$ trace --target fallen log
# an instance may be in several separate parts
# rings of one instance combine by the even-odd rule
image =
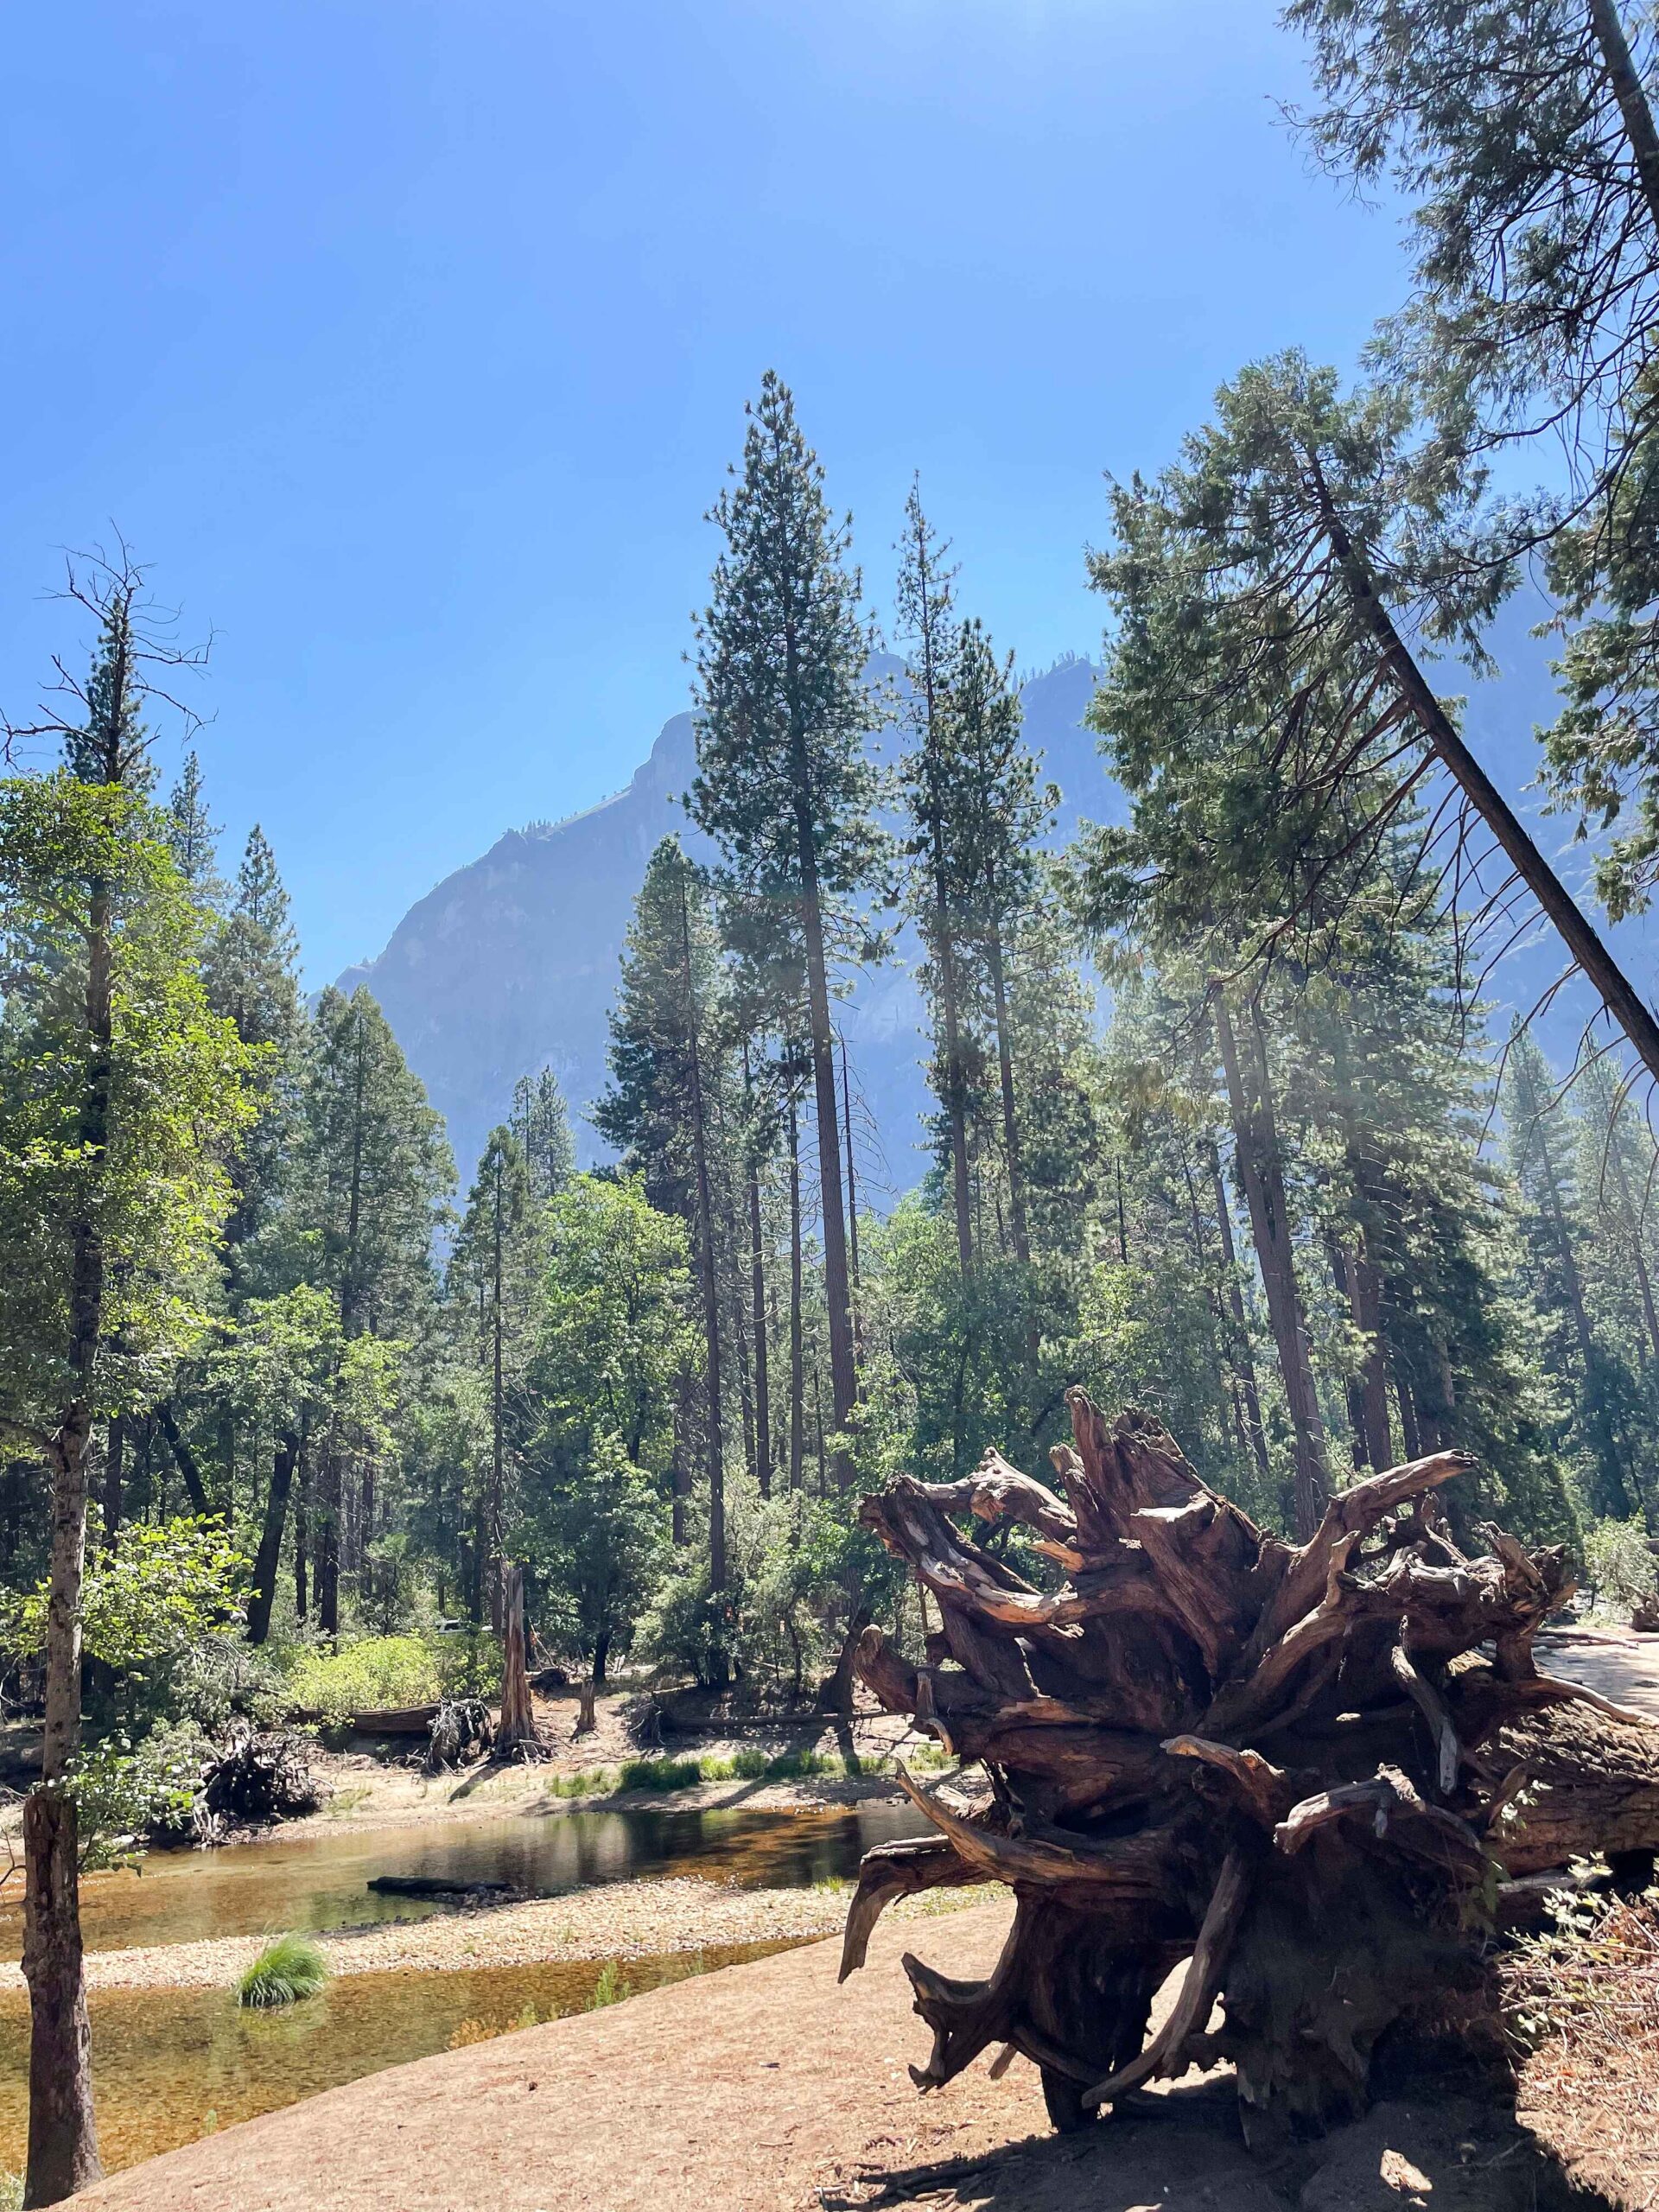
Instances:
[[[938,2087],[990,2049],[1035,2063],[1056,2124],[1069,2127],[1153,2076],[1231,2060],[1248,2130],[1327,2125],[1362,2109],[1378,2041],[1478,2010],[1490,1948],[1569,1861],[1602,1851],[1634,1867],[1659,1844],[1659,1727],[1536,1668],[1534,1638],[1573,1592],[1565,1554],[1484,1526],[1484,1550],[1465,1555],[1440,1520],[1435,1493],[1473,1466],[1464,1453],[1442,1452],[1365,1478],[1332,1501],[1317,1532],[1300,1547],[1265,1532],[1198,1478],[1159,1423],[1133,1412],[1109,1422],[1080,1389],[1069,1395],[1074,1443],[1052,1454],[1057,1487],[1022,1474],[993,1452],[976,1474],[945,1485],[895,1478],[860,1516],[931,1593],[942,1623],[918,1666],[874,1627],[859,1639],[853,1666],[879,1702],[984,1768],[991,1792],[973,1809],[899,1777],[938,1834],[867,1853],[847,1920],[842,1974],[861,1966],[874,1923],[893,1898],[938,1885],[1001,1881],[1018,1901],[1007,1945],[987,1982],[956,1983],[906,1958],[917,2011],[934,2032],[918,2087]],[[1185,1959],[1188,1971],[1174,2012],[1150,2044],[1146,2022],[1158,1983]],[[967,1528],[1014,1523],[1011,1558],[984,1549]]]
[[[441,1708],[437,1701],[427,1704],[401,1708],[361,1711],[350,1715],[350,1726],[354,1732],[368,1735],[415,1736],[426,1734]]]
[[[521,1894],[512,1884],[496,1880],[386,1875],[372,1878],[365,1885],[372,1893],[422,1897],[517,1896]]]

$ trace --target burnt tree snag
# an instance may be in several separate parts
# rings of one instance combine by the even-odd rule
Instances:
[[[924,2090],[944,2082],[994,2045],[1036,2063],[1056,2125],[1072,2126],[1150,2078],[1231,2060],[1249,2133],[1326,2125],[1361,2109],[1379,2039],[1478,2018],[1493,1937],[1574,1857],[1650,1851],[1659,1840],[1659,1727],[1537,1669],[1533,1639],[1573,1589],[1561,1550],[1531,1551],[1489,1525],[1484,1554],[1465,1557],[1443,1527],[1433,1494],[1473,1463],[1449,1450],[1374,1474],[1329,1501],[1316,1531],[1296,1547],[1265,1532],[1199,1478],[1161,1426],[1132,1411],[1110,1422],[1076,1389],[1068,1395],[1075,1442],[1052,1452],[1056,1488],[1015,1471],[994,1452],[964,1480],[931,1485],[902,1476],[861,1505],[861,1518],[933,1594],[944,1622],[917,1668],[874,1626],[860,1639],[855,1669],[886,1710],[906,1713],[988,1778],[989,1793],[972,1808],[900,1778],[938,1834],[868,1853],[847,1920],[842,1976],[861,1965],[871,1929],[889,1901],[928,1886],[1001,1881],[1018,1901],[1007,1943],[988,1981],[959,1983],[904,1960],[934,2047],[913,2077]],[[961,1532],[967,1518],[1019,1524],[1030,1551],[1057,1569],[1039,1584]],[[1185,1977],[1171,2015],[1149,2041],[1147,2024],[1158,1985],[1185,1961]]]

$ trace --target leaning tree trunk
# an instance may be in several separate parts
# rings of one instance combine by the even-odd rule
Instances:
[[[905,1960],[934,2049],[913,2076],[924,2090],[944,2082],[995,2044],[1036,2063],[1056,2124],[1070,2125],[1151,2077],[1230,2059],[1248,2131],[1327,2124],[1363,2105],[1371,2053],[1386,2031],[1444,2025],[1484,2001],[1483,1949],[1579,1856],[1650,1853],[1659,1840],[1659,1728],[1535,1666],[1534,1634],[1573,1592],[1560,1550],[1531,1552],[1489,1525],[1490,1554],[1465,1558],[1444,1531],[1433,1492],[1472,1464],[1452,1451],[1375,1474],[1331,1501],[1316,1533],[1295,1548],[1262,1531],[1201,1481],[1158,1423],[1133,1412],[1111,1423],[1077,1389],[1069,1395],[1075,1443],[1052,1454],[1063,1496],[990,1454],[972,1477],[935,1485],[901,1477],[862,1504],[861,1518],[935,1595],[944,1624],[916,1668],[874,1626],[861,1638],[855,1669],[885,1708],[909,1714],[989,1778],[989,1796],[969,1808],[900,1779],[939,1834],[868,1853],[848,1918],[842,1975],[861,1964],[871,1927],[891,1899],[928,1886],[1001,1881],[1018,1900],[1011,1936],[988,1982],[958,1983]],[[959,1533],[949,1515],[1012,1522],[1064,1578],[1046,1590]],[[1170,2018],[1145,2041],[1153,1993],[1184,1959],[1185,1979]]]

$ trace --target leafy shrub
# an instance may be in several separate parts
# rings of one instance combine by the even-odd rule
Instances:
[[[321,1645],[291,1646],[288,1662],[289,1711],[318,1714],[326,1724],[340,1725],[359,1711],[401,1707],[437,1702],[444,1688],[433,1644],[418,1636],[368,1637],[331,1650]]]
[[[1649,1550],[1645,1529],[1638,1522],[1609,1519],[1592,1524],[1585,1534],[1584,1543],[1586,1577],[1596,1603],[1627,1619],[1644,1600],[1652,1599],[1659,1589],[1659,1563]]]
[[[429,1641],[442,1696],[452,1698],[495,1697],[500,1690],[502,1669],[502,1647],[487,1628],[479,1627],[431,1637]]]
[[[315,1996],[323,1988],[328,1972],[325,1957],[316,1943],[303,1936],[289,1932],[272,1939],[239,1978],[236,1986],[238,2004],[245,2007],[264,2009],[281,2006]]]
[[[280,1660],[266,1647],[250,1647],[240,1636],[210,1631],[135,1679],[137,1694],[132,1710],[137,1725],[160,1725],[184,1714],[203,1729],[217,1733],[234,1717],[244,1717],[260,1727],[271,1727],[285,1716],[292,1700]]]
[[[91,1870],[130,1865],[146,1837],[157,1831],[188,1833],[203,1764],[212,1751],[208,1740],[192,1720],[156,1730],[136,1746],[125,1733],[115,1732],[77,1754],[70,1782],[76,1802],[82,1868]]]

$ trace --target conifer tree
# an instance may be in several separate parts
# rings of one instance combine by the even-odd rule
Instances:
[[[1571,1135],[1552,1096],[1554,1087],[1543,1052],[1529,1033],[1518,1029],[1510,1039],[1505,1072],[1507,1121],[1511,1165],[1527,1210],[1524,1223],[1534,1259],[1534,1295],[1540,1306],[1564,1319],[1567,1327],[1561,1363],[1573,1372],[1580,1421],[1595,1462],[1594,1499],[1600,1510],[1627,1518],[1639,1501],[1612,1416],[1615,1359],[1592,1325],[1585,1289],[1580,1236],[1580,1195],[1575,1187]]]
[[[429,1304],[434,1286],[430,1248],[442,1203],[454,1185],[454,1166],[442,1126],[372,995],[360,987],[350,998],[332,987],[318,1001],[309,1041],[302,1098],[302,1162],[288,1224],[303,1241],[307,1272],[334,1293],[347,1344],[365,1334],[394,1338],[414,1330]],[[325,1448],[313,1522],[318,1617],[325,1634],[337,1632],[344,1470],[338,1437]]]
[[[537,1204],[543,1204],[565,1188],[575,1170],[575,1147],[567,1103],[555,1071],[547,1066],[534,1076],[521,1077],[514,1086],[512,1124],[523,1152],[532,1192]]]
[[[169,796],[167,807],[168,840],[181,875],[195,901],[205,908],[218,908],[226,895],[226,886],[217,867],[217,849],[220,827],[210,818],[198,754],[193,749],[186,753],[179,777]]]
[[[1008,1185],[1012,1239],[1017,1259],[1028,1267],[1032,1255],[1010,1007],[1009,970],[1025,918],[1040,907],[1040,855],[1060,796],[1054,786],[1039,782],[1037,760],[1022,740],[1020,705],[1011,659],[998,657],[982,624],[971,619],[958,632],[951,681],[952,710],[960,747],[964,853],[969,862],[972,937],[988,978],[997,1060],[1002,1158]]]
[[[270,1223],[279,1202],[283,1175],[293,1153],[304,1062],[306,1021],[300,995],[297,938],[290,919],[289,899],[269,844],[257,823],[249,835],[228,909],[209,942],[204,963],[205,986],[214,1011],[232,1020],[245,1043],[264,1048],[257,1080],[260,1110],[232,1166],[238,1195],[226,1232],[232,1297],[240,1295],[257,1270],[249,1246]]]
[[[531,1353],[543,1251],[531,1174],[518,1135],[504,1126],[492,1131],[480,1160],[450,1259],[447,1287],[472,1326],[476,1354],[487,1382],[490,1440],[489,1473],[477,1507],[474,1557],[478,1607],[499,1634],[502,1625],[503,1578],[508,1560],[511,1437],[522,1377]]]
[[[620,985],[611,1015],[610,1087],[593,1111],[595,1127],[624,1153],[625,1166],[640,1173],[651,1204],[687,1223],[696,1274],[703,1328],[705,1394],[704,1438],[713,1589],[723,1592],[727,1584],[722,1384],[722,1281],[728,1244],[729,1163],[725,1159],[718,1107],[731,1071],[722,1012],[719,941],[702,883],[675,836],[663,839],[651,857],[627,934]]]
[[[912,741],[899,766],[910,823],[904,849],[909,865],[909,905],[927,954],[923,982],[931,1006],[934,1038],[933,1082],[944,1119],[958,1261],[964,1279],[973,1271],[974,1243],[968,1133],[974,1040],[966,959],[967,920],[980,887],[971,786],[951,693],[959,647],[952,602],[956,569],[948,564],[949,549],[925,518],[916,481],[907,499],[897,594],[898,631],[909,647],[907,691],[899,713]]]
[[[795,1008],[804,1005],[813,1088],[834,1426],[843,1433],[853,1416],[856,1384],[830,999],[837,963],[849,949],[849,900],[869,879],[878,846],[871,810],[874,781],[861,742],[869,712],[861,678],[870,640],[858,613],[859,578],[848,564],[849,528],[828,512],[820,466],[800,433],[789,390],[769,371],[750,413],[741,476],[712,512],[726,543],[714,571],[711,600],[699,630],[697,706],[698,774],[689,803],[694,818],[721,849],[723,881],[747,958],[777,978],[791,1030]]]

